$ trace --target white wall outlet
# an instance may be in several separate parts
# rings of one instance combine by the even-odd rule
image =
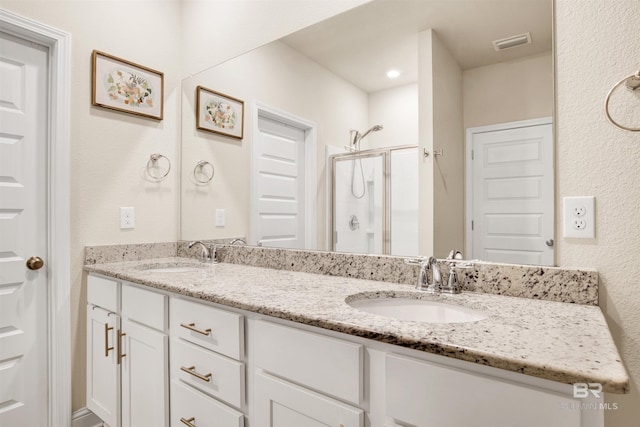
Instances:
[[[563,238],[595,238],[595,196],[585,196],[583,197],[563,197],[563,221],[564,227]]]
[[[131,229],[135,228],[135,211],[134,207],[120,207],[120,229]]]
[[[216,209],[215,212],[215,226],[218,227],[225,227],[226,217],[225,209]]]

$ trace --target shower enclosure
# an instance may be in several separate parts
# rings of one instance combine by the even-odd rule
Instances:
[[[366,150],[330,156],[332,165],[331,222],[330,249],[335,251],[376,254],[413,255],[418,254],[418,146],[399,146],[379,149]]]

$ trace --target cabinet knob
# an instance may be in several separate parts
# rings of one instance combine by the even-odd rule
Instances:
[[[28,259],[27,258],[26,264],[27,268],[31,270],[37,270],[41,269],[44,265],[44,260],[41,258],[37,256],[33,256]]]

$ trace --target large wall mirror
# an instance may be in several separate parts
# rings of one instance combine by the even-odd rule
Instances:
[[[251,245],[402,255],[432,255],[444,258],[452,248],[464,250],[466,257],[498,262],[553,265],[554,261],[554,209],[552,0],[375,0],[205,70],[182,81],[181,239],[202,240],[245,237]],[[238,135],[238,126],[244,126],[242,139],[228,135]]]

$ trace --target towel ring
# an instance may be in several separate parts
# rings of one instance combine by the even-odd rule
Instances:
[[[615,84],[611,89],[607,95],[605,102],[605,114],[608,121],[615,126],[623,130],[634,132],[639,132],[640,128],[633,128],[622,125],[616,122],[611,116],[609,110],[609,104],[611,96],[618,87],[624,83],[628,90],[633,91],[637,90],[640,86],[640,69],[639,71],[626,77]]]
[[[193,171],[194,180],[198,183],[205,184],[210,182],[214,176],[215,172],[214,166],[209,162],[205,160],[200,160],[202,161],[198,161]],[[204,173],[204,169],[208,164],[211,169],[210,175]],[[203,180],[198,178],[198,170],[199,172],[209,178]]]
[[[171,167],[171,163],[169,159],[165,156],[161,154],[157,153],[151,154],[146,166],[147,174],[152,178],[156,180],[161,180],[165,178],[169,174]],[[159,176],[160,175],[154,175],[151,171],[152,167],[161,159],[159,158],[165,158],[168,166],[166,171],[163,175]]]

